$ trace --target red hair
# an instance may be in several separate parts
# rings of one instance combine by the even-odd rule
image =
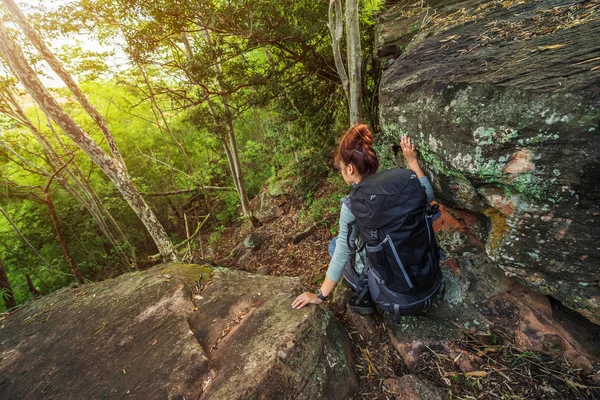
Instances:
[[[378,160],[372,144],[373,138],[371,133],[366,125],[362,124],[351,127],[345,132],[340,142],[335,158],[335,164],[339,167],[340,160],[346,165],[353,164],[359,174],[364,177],[374,174],[378,168]]]

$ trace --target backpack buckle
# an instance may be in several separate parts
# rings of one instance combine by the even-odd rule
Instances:
[[[376,229],[372,229],[371,232],[371,239],[374,241],[376,241],[378,237],[377,235],[377,231]]]

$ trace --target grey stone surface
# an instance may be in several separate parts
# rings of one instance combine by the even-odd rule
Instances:
[[[397,144],[402,134],[408,134],[416,143],[439,200],[450,207],[470,211],[489,229],[473,229],[485,246],[488,255],[510,275],[541,292],[551,295],[596,323],[600,323],[600,270],[596,264],[599,257],[600,195],[600,73],[591,70],[599,66],[600,48],[595,39],[600,33],[599,11],[586,9],[585,3],[561,0],[549,2],[505,2],[447,1],[429,2],[432,8],[424,7],[418,2],[397,4],[382,16],[377,33],[378,53],[384,66],[380,89],[380,122],[384,131],[380,144]]]
[[[0,398],[12,399],[43,398],[78,399],[108,398],[177,399],[271,399],[348,398],[357,385],[346,336],[335,317],[325,307],[310,307],[295,311],[290,305],[295,295],[303,290],[297,279],[261,276],[238,271],[194,265],[174,264],[123,275],[118,278],[73,289],[64,289],[29,303],[0,322]]]

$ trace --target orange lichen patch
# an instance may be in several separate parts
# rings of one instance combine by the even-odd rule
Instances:
[[[532,171],[535,169],[535,165],[532,161],[532,152],[527,149],[519,149],[511,156],[509,160],[504,169],[504,173],[518,175],[523,173]]]
[[[452,231],[467,232],[468,230],[467,226],[452,216],[446,209],[443,205],[439,204],[439,206],[441,213],[441,217],[436,220],[433,224],[434,232],[447,231]]]
[[[458,270],[459,268],[458,263],[456,258],[449,258],[445,260],[444,263],[446,267],[451,270],[454,275],[458,274]]]
[[[560,228],[558,233],[554,236],[557,240],[561,240],[565,235],[567,232],[572,221],[571,219],[563,219],[564,223],[562,227]]]
[[[548,215],[540,217],[541,220],[545,222],[547,222],[551,221],[554,216],[554,211],[551,211]]]
[[[490,219],[492,226],[486,245],[486,249],[489,255],[493,257],[497,256],[506,236],[507,236],[509,229],[506,219],[497,209],[491,207],[484,210],[484,214]]]

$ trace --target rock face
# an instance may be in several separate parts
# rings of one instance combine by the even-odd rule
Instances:
[[[31,398],[79,399],[136,397],[146,399],[156,398],[269,399],[347,398],[357,385],[344,334],[335,318],[324,307],[310,307],[297,311],[290,307],[292,299],[302,288],[297,279],[259,276],[237,271],[193,265],[172,264],[122,276],[100,283],[86,285],[76,290],[65,289],[32,302],[1,321],[0,332],[0,398],[12,399]]]
[[[550,295],[600,325],[600,278],[599,259],[600,193],[600,47],[595,39],[600,33],[600,14],[594,2],[542,1],[441,1],[429,2],[430,6],[421,7],[421,2],[393,6],[380,20],[377,38],[378,52],[384,68],[380,89],[380,121],[389,144],[398,142],[401,134],[408,134],[417,144],[441,202],[458,211],[472,220],[471,231],[485,246],[487,254],[510,275],[544,294]]]
[[[400,354],[409,370],[414,370],[417,366],[422,351],[428,346],[454,358],[462,352],[456,348],[455,341],[461,338],[463,330],[484,334],[492,328],[501,330],[514,339],[517,346],[524,349],[565,357],[589,374],[593,369],[593,361],[598,358],[598,354],[589,354],[586,346],[596,352],[594,343],[581,343],[554,317],[548,298],[519,285],[512,279],[506,276],[502,272],[490,259],[475,248],[471,247],[463,252],[462,256],[448,260],[456,263],[456,268],[444,268],[445,290],[445,299],[437,303],[424,316],[405,316],[399,324],[393,324],[389,318],[386,322],[391,342]],[[457,367],[463,372],[468,372],[478,369],[483,362],[471,353],[458,358]]]

